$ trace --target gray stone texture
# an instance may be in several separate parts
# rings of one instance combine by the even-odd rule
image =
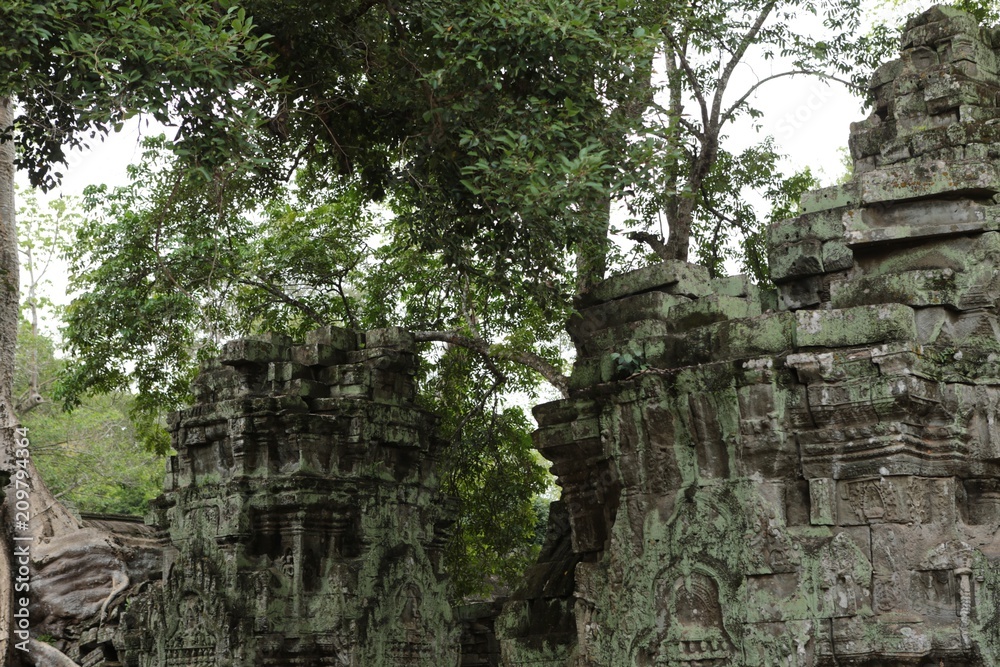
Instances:
[[[778,296],[773,302],[753,287],[710,279],[701,268],[669,262],[611,279],[583,299],[570,329],[579,353],[568,399],[536,407],[536,443],[562,487],[563,513],[554,513],[551,548],[496,622],[504,666],[584,667],[959,666],[1000,665],[1000,321],[1000,237],[997,198],[1000,193],[1000,32],[980,28],[968,14],[938,6],[909,22],[900,59],[880,68],[873,78],[874,112],[850,130],[855,169],[851,182],[805,194],[798,217],[772,225],[770,262]]]
[[[439,492],[436,461],[442,446],[432,417],[414,404],[415,353],[412,334],[395,328],[360,334],[329,327],[311,334],[302,346],[278,335],[227,343],[220,359],[204,363],[194,385],[195,405],[170,416],[170,428],[177,455],[170,460],[164,495],[155,503],[155,523],[169,532],[161,580],[130,601],[118,642],[123,664],[131,667],[328,665],[349,666],[457,665],[460,627],[450,607],[440,560],[455,506]]]

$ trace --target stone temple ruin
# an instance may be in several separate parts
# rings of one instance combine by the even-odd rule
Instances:
[[[156,513],[171,542],[164,552],[162,584],[152,593],[137,598],[124,616],[123,664],[132,667],[244,665],[418,665],[432,667],[457,663],[457,634],[439,561],[450,521],[447,502],[438,493],[434,466],[440,445],[431,416],[413,405],[415,362],[413,337],[400,329],[369,332],[360,340],[351,332],[327,328],[312,334],[303,346],[280,336],[228,343],[218,361],[203,368],[194,385],[196,405],[173,416],[172,427],[176,451]]]
[[[235,341],[196,380],[197,403],[170,422],[177,452],[154,513],[161,555],[159,574],[130,584],[127,604],[103,604],[102,620],[53,642],[82,665],[150,667],[248,665],[606,667],[992,666],[1000,664],[1000,68],[1000,31],[981,28],[966,14],[938,7],[908,24],[899,59],[880,68],[872,79],[875,113],[851,128],[852,181],[805,195],[799,217],[772,226],[770,263],[777,292],[764,292],[742,277],[711,279],[700,266],[666,262],[610,279],[587,294],[569,327],[578,351],[569,398],[536,407],[536,443],[562,487],[541,557],[509,600],[453,610],[439,561],[453,509],[437,488],[435,420],[413,404],[414,346],[407,332],[321,330],[300,346],[280,337]]]

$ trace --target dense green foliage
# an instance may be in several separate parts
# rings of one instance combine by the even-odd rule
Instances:
[[[112,513],[143,515],[146,511],[148,502],[161,492],[164,472],[163,458],[152,453],[145,447],[129,415],[133,398],[126,394],[105,394],[87,398],[71,413],[65,412],[58,403],[47,401],[21,415],[21,423],[28,431],[33,459],[50,491],[61,501],[81,512]],[[38,369],[42,388],[50,387],[66,363],[56,357],[53,344],[49,336],[32,334],[30,324],[25,320],[20,331],[15,392],[22,395],[27,392],[33,368]]]
[[[493,312],[511,307],[497,293],[473,290],[442,263],[410,248],[385,225],[377,235],[372,216],[354,190],[310,190],[307,197],[288,190],[279,202],[262,202],[252,214],[239,214],[235,203],[211,210],[196,208],[199,200],[178,189],[166,167],[163,140],[152,140],[144,161],[132,168],[133,182],[125,188],[93,188],[85,199],[88,215],[69,251],[74,287],[82,290],[66,310],[66,342],[73,356],[59,389],[70,404],[88,404],[87,392],[126,392],[135,377],[138,394],[131,407],[139,425],[155,425],[163,410],[177,408],[189,400],[189,385],[198,358],[214,354],[225,339],[276,330],[301,339],[305,331],[330,323],[368,328],[401,325],[416,330],[470,326],[462,313],[453,311],[456,294],[469,309],[486,316],[480,334],[494,336],[493,324],[506,321]],[[459,348],[428,344],[420,400],[442,418],[443,433],[450,445],[446,453],[446,490],[460,501],[460,518],[448,557],[459,595],[485,593],[492,585],[509,585],[534,553],[538,516],[533,501],[546,488],[547,478],[530,443],[531,426],[520,407],[505,406],[500,395],[510,391],[532,391],[537,381],[523,366],[502,360],[490,361]],[[541,314],[521,313],[518,318],[526,337],[555,336],[559,325]],[[197,223],[201,215],[211,216],[218,235],[206,237]]]
[[[35,190],[19,191],[18,225],[19,248],[22,258],[22,317],[18,339],[13,389],[20,423],[28,429],[32,455],[45,483],[59,499],[81,512],[144,514],[149,500],[160,493],[164,471],[163,458],[149,451],[132,418],[134,399],[129,393],[117,392],[85,397],[73,413],[66,413],[52,395],[65,372],[67,361],[58,357],[52,336],[59,324],[60,308],[50,298],[58,288],[55,274],[83,218],[74,198],[41,199]]]
[[[512,589],[526,568],[537,555],[547,516],[539,516],[540,495],[547,489],[547,475],[540,465],[530,437],[533,428],[520,407],[504,406],[494,389],[499,379],[470,351],[453,347],[445,352],[423,383],[423,397],[428,408],[442,416],[442,434],[449,442],[444,463],[445,477],[444,490],[459,500],[461,510],[446,557],[457,595],[486,595],[496,586]]]
[[[862,0],[840,0],[818,3],[807,0],[710,0],[693,4],[669,2],[657,6],[664,66],[663,79],[642,131],[656,143],[658,160],[652,162],[643,184],[627,200],[639,226],[665,222],[670,234],[665,248],[658,253],[665,258],[687,259],[692,245],[697,259],[716,273],[724,259],[742,257],[744,270],[766,281],[761,240],[762,228],[800,195],[806,174],[786,178],[776,167],[781,155],[767,136],[744,150],[729,150],[727,136],[739,123],[745,135],[762,115],[755,105],[757,95],[766,95],[770,83],[787,77],[815,77],[863,93],[871,71],[890,53],[895,44],[884,34],[861,31]],[[755,194],[762,197],[764,204],[749,205]]]
[[[18,161],[35,185],[52,186],[61,175],[52,169],[65,159],[66,151],[112,129],[137,112],[146,112],[165,122],[170,118],[182,118],[179,136],[197,140],[202,162],[214,163],[224,154],[245,148],[240,130],[255,123],[254,110],[233,92],[262,84],[254,72],[267,72],[268,57],[260,50],[264,40],[244,11],[229,0],[207,2],[200,0],[62,0],[42,3],[23,0],[8,0],[0,5],[0,98],[15,98],[19,110],[14,126],[20,150]]]
[[[90,192],[88,219],[71,251],[77,297],[67,313],[66,343],[75,358],[62,385],[62,398],[72,406],[93,392],[137,391],[133,411],[145,437],[158,447],[157,414],[184,403],[194,364],[229,337],[274,329],[297,335],[320,324],[408,327],[427,345],[423,398],[440,412],[453,446],[451,487],[465,506],[452,554],[457,571],[503,578],[524,558],[533,526],[531,501],[542,475],[529,451],[524,414],[504,406],[503,395],[537,388],[539,373],[564,392],[562,330],[575,294],[603,276],[610,260],[628,261],[612,244],[611,201],[624,201],[640,231],[665,216],[671,233],[665,255],[685,259],[692,239],[700,260],[718,274],[725,259],[744,256],[746,268],[765,281],[762,226],[770,215],[745,203],[750,189],[766,194],[774,215],[785,215],[810,178],[777,174],[777,149],[766,139],[745,151],[725,150],[725,130],[739,118],[755,117],[751,96],[768,81],[789,74],[866,75],[864,68],[881,57],[880,43],[857,38],[858,0],[777,0],[633,3],[623,0],[444,1],[247,0],[238,11],[226,3],[166,3],[153,21],[145,1],[78,0],[66,6],[94,11],[119,32],[100,42],[102,26],[71,25],[97,37],[25,46],[36,64],[43,48],[68,69],[54,80],[71,85],[96,50],[105,93],[121,96],[121,109],[152,109],[159,119],[180,119],[181,145],[154,144],[126,188]],[[84,125],[103,129],[132,111],[87,115],[90,103],[103,110],[106,97],[55,105],[50,89],[40,84],[17,89],[29,120],[50,117],[73,138]],[[745,91],[734,91],[730,77],[751,54],[788,72],[765,77]],[[44,166],[61,155],[26,128],[24,161],[44,181]],[[187,7],[176,49],[160,44],[161,22]],[[801,16],[817,18],[822,36],[795,31]],[[27,35],[58,11],[40,10]],[[657,79],[654,63],[662,56],[667,70]],[[735,232],[741,237],[736,247],[721,241]]]

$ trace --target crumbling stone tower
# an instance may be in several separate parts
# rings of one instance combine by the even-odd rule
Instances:
[[[844,665],[942,667],[1000,665],[1000,207],[1000,31],[981,29],[969,15],[938,6],[907,25],[900,59],[880,68],[872,81],[876,112],[850,132],[856,173],[848,184],[806,194],[799,216],[771,228],[771,269],[778,293],[766,295],[740,278],[711,280],[701,267],[667,262],[609,280],[593,291],[571,328],[580,353],[569,399],[537,407],[537,443],[563,488],[564,529],[497,622],[506,665],[683,667]]]
[[[137,667],[194,667],[307,665],[439,667],[458,663],[458,631],[452,620],[440,559],[449,528],[452,504],[439,493],[436,463],[441,446],[432,417],[414,404],[415,355],[412,335],[395,328],[363,334],[328,327],[310,334],[304,346],[278,335],[226,344],[220,359],[204,364],[194,384],[195,406],[172,415],[170,425],[175,450],[157,511],[159,526],[169,532],[170,546],[164,554],[164,580],[130,603],[120,648],[125,665]]]

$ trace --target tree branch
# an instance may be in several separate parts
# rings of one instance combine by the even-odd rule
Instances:
[[[238,283],[250,286],[257,287],[264,290],[281,301],[298,309],[313,321],[319,326],[325,326],[330,323],[324,318],[314,309],[304,302],[289,295],[271,283],[247,279],[240,279]]]
[[[663,259],[672,259],[667,253],[667,246],[659,235],[641,231],[636,231],[625,234],[626,238],[639,243],[644,243],[650,247],[656,255]]]
[[[515,351],[495,346],[480,338],[473,338],[456,331],[413,331],[416,342],[442,342],[466,348],[471,350],[485,357],[505,360],[515,362],[538,372],[567,399],[569,395],[568,380],[555,366],[536,354],[529,352]]]
[[[683,71],[690,84],[701,111],[704,126],[708,127],[710,120],[708,105],[703,93],[702,86],[698,80],[697,75],[680,46],[675,40],[673,35],[666,30],[662,32],[670,43],[672,52],[676,55]]]
[[[858,87],[850,82],[822,72],[811,70],[801,69],[799,70],[791,70],[768,76],[760,80],[752,86],[733,104],[728,108],[721,118],[721,124],[731,120],[735,111],[747,101],[752,94],[765,84],[773,80],[784,77],[802,75],[815,76],[819,78],[832,81],[843,84],[853,90],[858,90]]]
[[[776,0],[772,0],[765,4],[750,30],[744,35],[739,45],[728,62],[719,78],[715,96],[713,100],[712,119],[718,125],[721,108],[722,100],[731,77],[736,67],[741,61],[747,50],[754,41],[776,4]]]
[[[18,402],[15,408],[15,411],[18,416],[23,418],[23,416],[40,405],[45,402],[43,396],[36,391],[29,392],[29,396],[23,400]]]

